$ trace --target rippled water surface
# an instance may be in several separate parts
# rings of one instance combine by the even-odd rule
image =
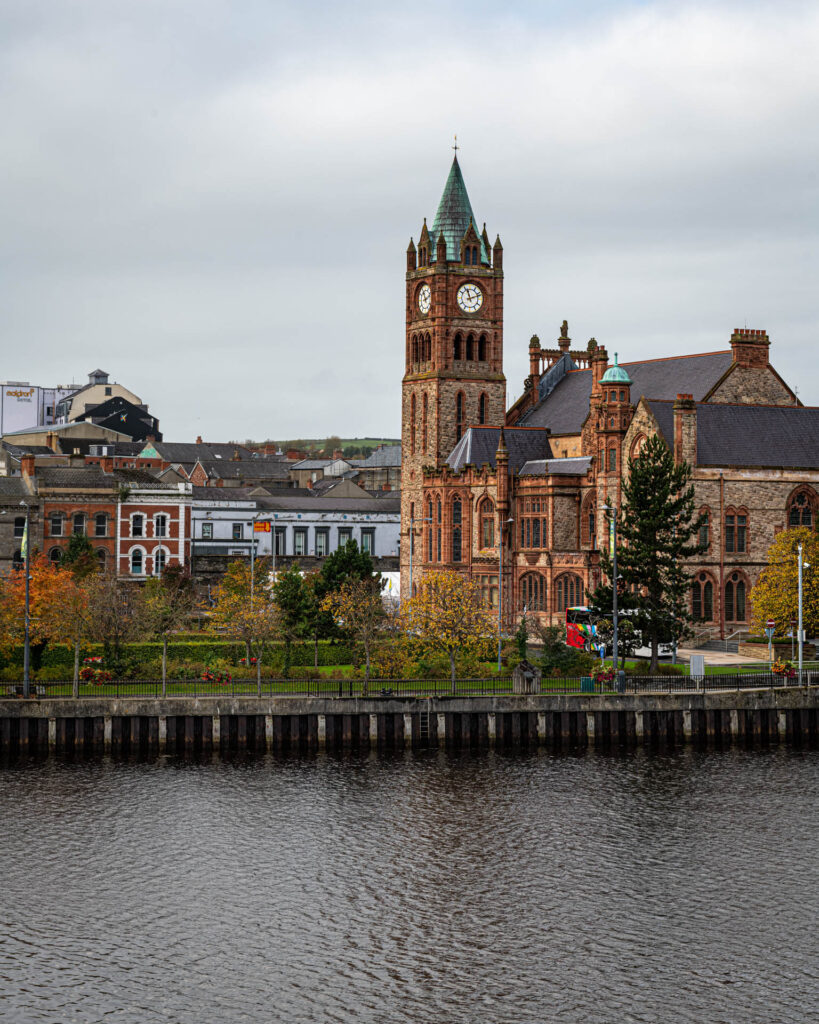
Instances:
[[[43,763],[0,769],[0,1022],[174,1022],[196,1024],[251,1021],[314,1022],[698,1022],[702,1024],[819,1021],[817,921],[819,917],[819,754],[788,751],[666,755],[450,756],[440,753],[340,759]]]

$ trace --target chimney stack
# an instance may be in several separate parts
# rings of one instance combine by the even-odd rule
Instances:
[[[678,393],[673,406],[674,432],[674,458],[677,463],[686,462],[693,467],[697,462],[697,419],[696,406],[692,394]]]
[[[35,459],[33,455],[29,454],[21,455],[20,463],[21,475],[23,479],[27,484],[31,482],[35,474]]]
[[[764,368],[768,367],[770,342],[766,331],[743,329],[736,328],[731,337],[731,344],[734,363],[744,368]]]

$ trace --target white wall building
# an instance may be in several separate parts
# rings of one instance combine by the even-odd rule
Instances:
[[[24,382],[9,381],[0,384],[0,436],[33,427],[52,425],[55,421],[57,404],[75,392],[78,386],[43,387]]]

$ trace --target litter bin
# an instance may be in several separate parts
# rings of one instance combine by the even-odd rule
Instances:
[[[592,677],[586,676],[581,678],[581,692],[586,693],[594,693],[594,683]]]

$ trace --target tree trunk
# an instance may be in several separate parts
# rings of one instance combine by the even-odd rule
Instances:
[[[74,645],[74,667],[73,678],[72,695],[75,699],[78,697],[79,683],[79,667],[80,645],[80,640],[76,638]]]
[[[251,645],[250,640],[246,639],[245,641],[246,653],[246,664],[249,668],[251,664]]]
[[[167,635],[163,635],[162,666],[162,695],[164,699],[167,695]]]
[[[649,670],[650,674],[657,674],[659,659],[658,654],[659,642],[655,636],[651,641],[651,656]]]
[[[449,652],[451,675],[451,685],[452,693],[455,694],[457,690],[456,681],[456,675],[455,652],[453,648]]]

